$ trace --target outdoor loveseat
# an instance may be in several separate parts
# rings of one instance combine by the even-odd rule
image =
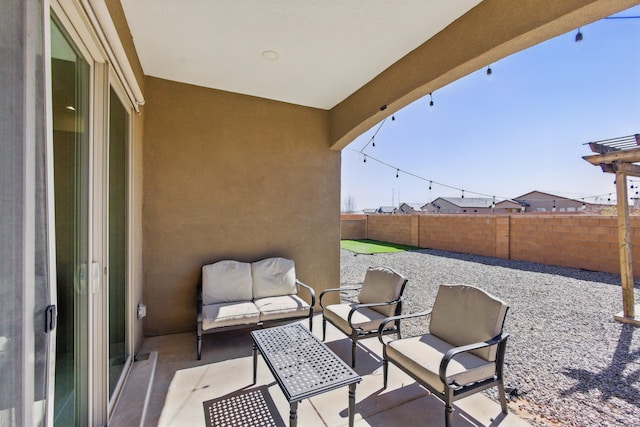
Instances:
[[[227,260],[217,262],[202,267],[202,282],[198,292],[197,333],[197,358],[201,360],[202,334],[250,326],[262,326],[267,322],[277,322],[308,318],[310,331],[312,327],[313,309],[315,303],[315,294],[312,288],[296,279],[294,261],[286,258],[274,257],[251,263]],[[297,295],[301,287],[309,294],[310,304]]]

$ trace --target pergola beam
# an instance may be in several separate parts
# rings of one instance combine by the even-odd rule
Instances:
[[[614,151],[609,152],[601,154],[592,155],[588,156],[583,156],[583,159],[594,165],[606,164],[610,164],[614,162],[620,162],[633,163],[640,162],[640,147],[626,150]]]
[[[629,176],[640,177],[640,165],[633,164],[629,163],[623,163],[616,162],[609,164],[600,164],[603,172],[608,173],[612,173],[623,172]]]

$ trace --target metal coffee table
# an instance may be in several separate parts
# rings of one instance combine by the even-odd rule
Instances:
[[[299,323],[295,323],[251,332],[254,343],[253,348],[253,383],[256,384],[257,366],[257,352],[260,352],[288,401],[290,405],[290,427],[297,427],[297,409],[299,401],[348,385],[349,426],[353,426],[355,409],[355,394],[356,384],[361,381],[361,377],[307,329]]]

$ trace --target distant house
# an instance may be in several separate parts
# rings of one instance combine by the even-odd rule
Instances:
[[[398,212],[398,210],[396,207],[390,206],[382,206],[377,209],[376,213],[383,214],[394,214]]]
[[[377,213],[377,209],[373,208],[369,208],[371,209],[365,209],[363,210],[363,214],[367,215],[369,214],[373,214]]]
[[[494,198],[480,198],[448,197],[440,197],[422,207],[423,211],[431,213],[489,213],[493,212],[493,208]]]
[[[495,212],[506,213],[516,213],[523,212],[527,205],[516,201],[511,199],[507,199],[496,203],[495,208]]]
[[[408,214],[414,214],[422,212],[422,206],[418,203],[405,203],[407,202],[400,204],[399,208],[398,209],[399,213]]]
[[[592,205],[581,200],[577,200],[538,191],[533,191],[512,199],[514,201],[525,207],[525,212],[578,212]]]

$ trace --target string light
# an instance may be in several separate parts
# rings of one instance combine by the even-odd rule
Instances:
[[[366,149],[369,144],[373,142],[375,137],[378,133],[386,121],[386,118],[382,120],[376,131],[371,138],[359,152],[362,153]],[[386,104],[384,107],[386,108]],[[375,144],[372,145],[375,146]]]
[[[492,74],[492,70],[490,64],[487,68],[486,73],[487,76],[491,76]]]
[[[396,170],[396,177],[399,177],[399,173],[403,172],[404,174],[429,183],[428,190],[433,190],[433,184],[456,191],[460,191],[464,196],[464,192],[483,197],[491,198],[495,201],[497,199],[512,200],[512,196],[507,196],[493,195],[471,191],[456,187],[427,178],[421,176],[402,169],[376,158],[353,149],[349,149],[349,150],[363,155],[363,162],[367,164],[367,158],[371,159],[383,165]],[[586,207],[585,199],[593,199],[597,204],[599,199],[608,196],[608,202],[611,202],[611,193],[605,193],[596,195],[581,197],[585,209]],[[640,185],[635,185],[635,189],[640,189]],[[640,194],[640,192],[636,190],[636,195]],[[540,199],[544,201],[549,199]],[[531,201],[535,199],[527,199]],[[570,199],[572,197],[566,197]]]
[[[392,115],[392,121],[395,121],[395,115]]]
[[[373,147],[375,147],[375,135],[371,138],[372,146]]]
[[[429,107],[432,108],[434,107],[434,103],[432,95],[432,93],[429,93],[430,98]]]
[[[582,41],[583,39],[583,34],[581,32],[581,28],[579,28],[577,34],[575,36],[575,41],[576,43]]]

